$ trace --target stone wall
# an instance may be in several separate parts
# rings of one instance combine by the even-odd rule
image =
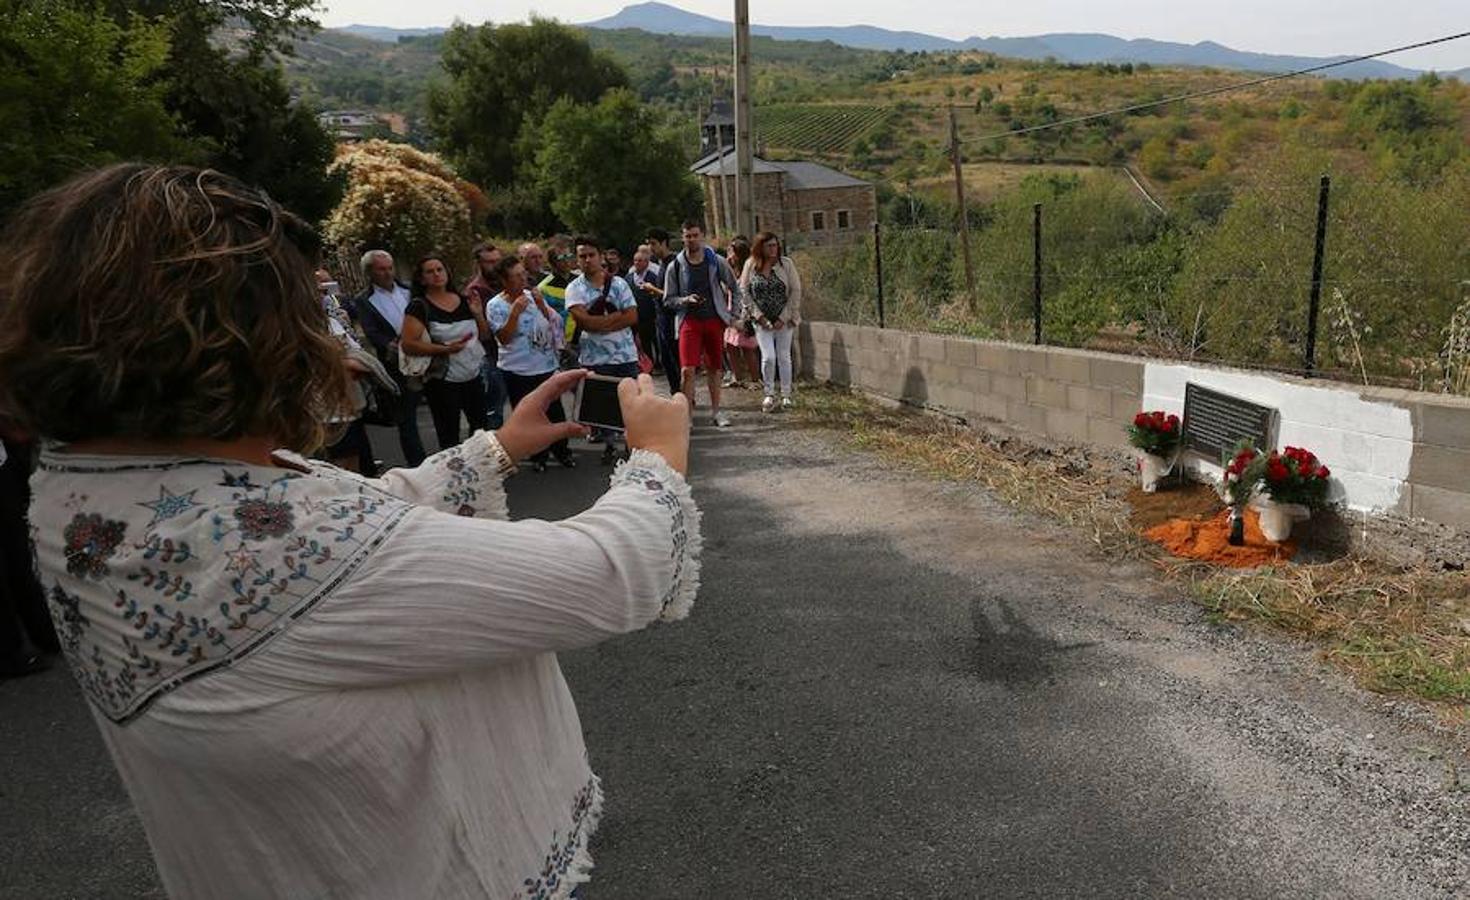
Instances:
[[[1184,385],[1191,381],[1279,409],[1281,444],[1309,446],[1333,469],[1339,498],[1353,509],[1407,515],[1470,530],[1470,398],[1353,385],[1071,349],[985,341],[824,322],[808,322],[799,333],[803,374],[974,420],[994,420],[1054,439],[1127,449],[1126,426],[1142,407],[1182,411]],[[1213,476],[1219,468],[1198,459],[1191,466]]]

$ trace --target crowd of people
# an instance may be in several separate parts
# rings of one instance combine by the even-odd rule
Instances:
[[[427,456],[418,427],[418,406],[428,404],[439,450],[458,444],[462,430],[497,429],[510,409],[558,371],[579,367],[611,377],[633,377],[646,371],[666,377],[671,395],[682,390],[695,410],[699,370],[705,373],[708,425],[725,428],[731,421],[722,404],[724,389],[763,388],[762,409],[769,414],[792,406],[792,340],[800,320],[801,284],[795,265],[773,233],[734,237],[722,252],[709,245],[699,222],[684,222],[677,251],[667,231],[653,227],[625,265],[622,250],[588,235],[554,235],[543,245],[529,241],[508,252],[488,242],[474,248],[474,277],[458,282],[443,254],[418,259],[406,284],[399,279],[398,263],[385,249],[368,250],[360,260],[367,287],[354,297],[338,297],[331,277],[323,272],[324,302],[360,387],[362,413],[326,453],[333,462],[371,475],[376,466],[366,422],[397,425],[402,455],[415,466]],[[545,471],[550,461],[571,469],[578,461],[568,442],[561,441],[529,460],[534,471]],[[615,432],[594,430],[587,440],[604,445],[601,461],[608,465],[627,455]],[[366,346],[379,365],[361,359]],[[550,415],[565,416],[561,404],[554,404]]]

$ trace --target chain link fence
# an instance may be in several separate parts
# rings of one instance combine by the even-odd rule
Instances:
[[[1136,187],[1120,179],[1032,179],[1019,190],[969,211],[971,274],[968,279],[958,217],[908,215],[902,195],[890,191],[881,232],[841,246],[798,249],[812,317],[874,325],[887,327],[1029,342],[1039,336],[1045,344],[1259,368],[1425,390],[1470,394],[1470,172],[1425,188],[1350,174],[1332,177],[1323,226],[1320,282],[1313,302],[1322,179],[1308,172],[1277,173],[1238,186],[1169,197],[1161,209],[1142,199]]]

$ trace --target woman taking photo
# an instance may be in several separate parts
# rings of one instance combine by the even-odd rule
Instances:
[[[559,361],[559,352],[564,346],[562,317],[549,306],[539,291],[528,289],[525,267],[514,257],[506,257],[499,262],[494,271],[504,289],[490,302],[487,312],[489,326],[500,346],[498,365],[506,383],[508,397],[513,409],[555,374]],[[562,467],[574,468],[576,464],[567,440],[563,439],[531,456],[532,467],[537,473],[545,471],[547,458],[553,453]],[[559,399],[548,408],[552,422],[565,422],[565,412]]]
[[[584,429],[548,422],[544,410],[586,374],[566,371],[523,400],[500,432],[482,432],[417,467],[372,479],[303,458],[326,440],[322,422],[348,402],[348,377],[323,317],[312,276],[313,232],[262,193],[209,169],[125,165],[97,170],[35,197],[15,213],[3,238],[10,264],[0,271],[0,416],[47,441],[32,486],[37,565],[62,647],[136,808],[168,896],[193,900],[299,897],[404,898],[565,897],[588,877],[587,844],[603,800],[555,654],[688,612],[699,580],[700,518],[686,482],[689,417],[684,398],[658,399],[647,377],[619,387],[632,455],[592,509],[566,522],[507,521],[502,477],[523,457]]]
[[[406,308],[401,343],[402,351],[410,356],[434,357],[424,381],[424,395],[429,406],[440,450],[459,444],[461,413],[467,421],[471,432],[486,429],[488,420],[487,400],[481,373],[485,352],[479,340],[490,338],[490,330],[479,298],[467,299],[452,288],[451,274],[442,256],[430,255],[421,259],[415,268],[411,286],[412,298]]]
[[[762,380],[764,388],[763,411],[772,413],[777,407],[775,388],[778,373],[780,386],[780,406],[783,410],[792,407],[792,345],[796,329],[800,322],[801,282],[793,261],[782,254],[779,240],[773,233],[766,231],[757,235],[753,244],[751,256],[742,273],[741,284],[746,301],[746,315],[756,323],[756,339],[760,348]]]

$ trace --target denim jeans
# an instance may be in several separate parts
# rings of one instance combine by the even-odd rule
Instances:
[[[670,312],[660,312],[657,319],[658,347],[659,361],[669,382],[671,393],[678,393],[680,389],[680,365],[675,313]]]
[[[470,433],[486,428],[485,395],[483,385],[479,378],[472,378],[463,382],[450,382],[440,379],[428,380],[425,385],[424,395],[429,404],[440,451],[460,444],[460,419],[462,414],[468,424]]]
[[[410,391],[406,386],[402,388],[401,401],[401,416],[398,423],[400,446],[408,467],[416,467],[424,461],[426,455],[418,427],[418,410],[422,395],[422,391]]]
[[[487,355],[482,365],[481,378],[484,386],[487,402],[487,427],[491,430],[497,430],[504,425],[504,409],[507,399],[507,391],[504,378],[494,359]]]

